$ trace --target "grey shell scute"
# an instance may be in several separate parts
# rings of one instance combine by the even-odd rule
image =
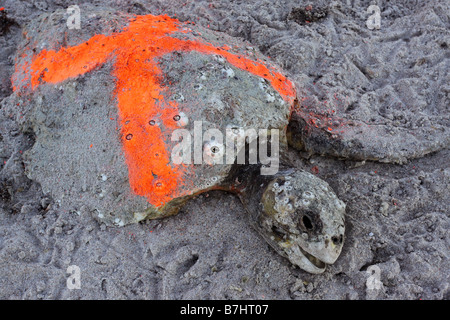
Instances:
[[[256,136],[246,133],[257,132],[262,130],[270,133],[270,129],[278,129],[280,137],[280,148],[286,147],[286,140],[285,131],[289,121],[290,106],[266,80],[233,66],[220,55],[207,55],[195,52],[176,52],[164,56],[159,59],[161,69],[170,83],[170,91],[165,98],[177,102],[179,113],[179,128],[187,130],[191,138],[191,156],[190,161],[194,166],[189,173],[195,182],[192,192],[210,188],[221,183],[227,176],[235,159],[228,150],[234,150],[234,155],[238,154],[249,140]],[[194,163],[196,150],[193,144],[197,143],[201,138],[201,163]],[[172,150],[182,142],[178,141],[166,142]],[[218,138],[213,134],[218,133]],[[231,146],[226,142],[232,142]]]

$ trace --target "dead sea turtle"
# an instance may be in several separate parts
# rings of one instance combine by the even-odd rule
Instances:
[[[89,211],[100,221],[110,225],[122,225],[148,219],[162,218],[175,214],[188,199],[208,190],[224,190],[238,194],[248,212],[250,222],[271,246],[295,265],[311,273],[321,273],[338,258],[343,245],[345,204],[339,200],[326,182],[289,164],[283,157],[290,139],[291,145],[299,145],[297,132],[286,133],[292,113],[299,107],[294,84],[256,50],[240,40],[165,16],[128,16],[105,10],[95,9],[89,16],[86,29],[67,30],[63,12],[58,11],[32,23],[26,32],[26,39],[17,58],[13,82],[15,94],[8,99],[9,111],[14,112],[24,131],[31,130],[36,134],[36,143],[25,154],[27,174],[42,185],[43,191],[52,195],[57,201],[80,212]]]

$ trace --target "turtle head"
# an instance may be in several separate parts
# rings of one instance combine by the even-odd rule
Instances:
[[[327,183],[311,174],[301,171],[293,171],[288,174],[280,174],[270,181],[263,193],[259,212],[255,212],[252,221],[259,232],[279,254],[288,258],[290,262],[304,270],[315,274],[324,272],[326,264],[333,264],[340,254],[344,239],[344,222],[345,204],[338,199]]]

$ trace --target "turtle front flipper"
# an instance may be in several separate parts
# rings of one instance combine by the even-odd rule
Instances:
[[[288,144],[295,149],[305,151],[310,154],[322,155],[358,161],[370,160],[386,163],[405,163],[410,159],[419,158],[425,155],[439,150],[448,146],[450,139],[447,130],[443,128],[429,130],[426,136],[417,131],[403,128],[397,128],[392,125],[371,123],[367,121],[352,119],[347,115],[337,116],[334,110],[319,107],[307,108],[301,104],[299,100],[296,100],[292,112],[290,122],[287,128],[287,134]]]
[[[316,114],[299,112],[293,111],[287,130],[287,138],[289,146],[297,150],[303,151],[312,154],[331,156],[343,159],[349,159],[359,161],[370,160],[384,162],[403,162],[407,157],[399,154],[382,143],[387,140],[376,139],[380,133],[376,133],[377,128],[371,128],[364,124],[360,123],[345,121],[341,120],[340,126],[338,130],[329,124],[329,120]]]
[[[339,200],[326,182],[313,175],[297,169],[285,169],[273,176],[265,176],[261,175],[253,177],[252,183],[241,188],[241,199],[249,214],[251,224],[275,250],[279,254],[285,257],[293,264],[308,272],[316,274],[321,273],[325,270],[327,264],[333,264],[339,256],[343,245],[345,228],[344,224],[345,204]]]

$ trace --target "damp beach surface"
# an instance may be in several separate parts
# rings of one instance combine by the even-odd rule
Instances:
[[[47,26],[60,21],[34,20],[43,14],[49,16],[58,10],[64,12],[72,4],[41,0],[33,6],[24,1],[7,1],[1,3],[0,17],[0,299],[17,299],[448,299],[449,155],[448,149],[449,105],[449,6],[447,1],[431,0],[419,8],[414,1],[378,2],[381,12],[381,28],[372,30],[367,27],[369,1],[283,1],[275,3],[263,0],[246,3],[223,1],[145,1],[136,4],[117,0],[113,9],[103,0],[94,1],[92,5],[104,8],[104,15],[97,14],[87,5],[80,5],[81,29],[68,30],[63,22],[60,33],[46,34]],[[115,64],[125,63],[119,59],[104,59],[111,49],[103,51],[101,44],[108,36],[91,39],[93,33],[107,35],[119,33],[124,25],[134,28],[127,17],[149,15],[166,15],[169,23],[173,19],[196,24],[246,41],[261,52],[284,72],[296,86],[303,118],[310,128],[327,134],[326,140],[317,135],[308,142],[312,149],[301,152],[290,150],[287,155],[297,166],[324,179],[347,205],[345,244],[340,258],[321,275],[312,275],[295,268],[272,250],[250,226],[243,206],[235,196],[221,191],[211,191],[190,200],[177,216],[127,225],[123,217],[113,217],[114,227],[99,222],[107,213],[79,203],[86,194],[95,194],[97,201],[119,206],[132,200],[134,192],[118,194],[109,185],[129,187],[127,168],[110,176],[111,149],[137,140],[139,130],[158,130],[160,123],[147,117],[133,130],[119,131],[128,126],[125,113],[118,113],[121,94],[136,98],[130,91],[119,91],[111,76]],[[39,85],[39,73],[32,82],[43,95],[32,102],[35,107],[32,126],[23,128],[28,115],[18,112],[28,101],[26,95],[16,99],[11,79],[16,70],[14,60],[28,36],[37,34],[48,43],[57,38],[61,47],[100,45],[96,55],[81,57],[79,62],[68,65],[79,78],[64,83],[69,73],[58,75],[48,88]],[[83,141],[86,160],[93,151],[105,161],[91,160],[83,170],[74,162],[71,172],[78,182],[69,186],[65,176],[54,177],[54,185],[67,188],[56,200],[33,176],[33,172],[51,172],[61,159],[57,156],[34,168],[29,167],[28,156],[35,143],[38,129],[40,135],[64,142],[63,148],[69,149]],[[70,135],[71,122],[99,133],[94,140],[83,134],[74,142],[58,136],[64,130]],[[69,266],[77,266],[81,276],[81,289],[67,288]],[[320,149],[321,141],[333,141],[343,137],[347,160],[334,157],[340,150],[337,144],[329,143],[330,149]],[[172,104],[165,118],[170,126],[185,120]],[[129,61],[134,73],[151,57],[138,55]],[[110,16],[117,11],[124,12],[120,26],[113,24]],[[109,121],[76,122],[82,114],[94,119],[100,116]],[[130,74],[122,74],[123,88],[132,87]],[[62,116],[71,118],[73,120],[58,128]],[[122,141],[105,140],[114,134],[121,134]],[[371,142],[366,149],[359,149],[361,139]],[[90,177],[81,174],[91,169],[99,174]],[[233,70],[224,69],[223,77],[233,77]],[[358,132],[360,126],[370,126],[371,131]],[[63,109],[66,104],[77,105],[76,109]],[[96,105],[83,105],[82,101],[95,101]],[[177,173],[161,172],[175,179]],[[84,91],[79,97],[79,88],[96,88]],[[62,93],[52,98],[51,89]],[[45,47],[48,53],[60,48]],[[107,46],[117,45],[112,38]],[[161,60],[163,67],[168,65],[168,60]],[[57,101],[61,95],[68,100]]]

